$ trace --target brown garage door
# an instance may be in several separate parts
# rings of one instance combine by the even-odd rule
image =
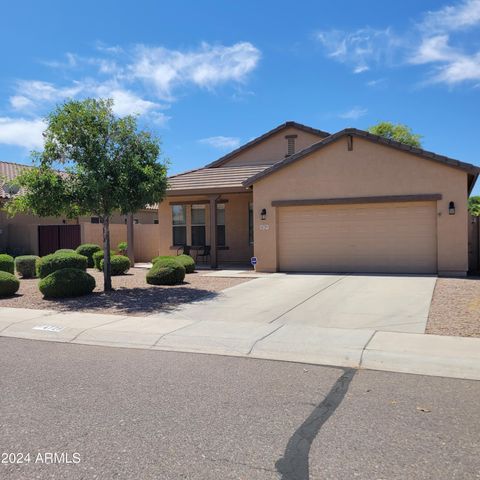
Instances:
[[[278,208],[278,255],[279,271],[349,272],[408,273],[437,273],[436,202],[413,202],[407,203],[342,205],[332,206],[295,206]]]

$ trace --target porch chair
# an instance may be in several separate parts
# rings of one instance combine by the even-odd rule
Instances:
[[[211,246],[204,246],[203,245],[202,250],[199,250],[196,256],[196,261],[200,257],[204,258],[204,263],[207,263],[207,257],[209,261],[210,260],[211,250]]]
[[[191,246],[187,245],[182,245],[184,246],[179,247],[176,252],[177,256],[181,254],[190,255],[191,250]],[[181,251],[183,253],[178,253]]]

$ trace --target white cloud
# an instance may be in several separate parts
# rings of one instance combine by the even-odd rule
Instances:
[[[34,102],[30,99],[23,95],[15,95],[9,98],[12,107],[16,110],[25,110],[34,107]]]
[[[236,137],[216,136],[205,138],[199,140],[200,143],[222,150],[239,148],[240,143],[240,139]]]
[[[204,42],[198,50],[184,52],[177,50],[171,50],[161,47],[149,47],[142,45],[137,47],[133,63],[127,67],[132,78],[140,79],[154,86],[158,98],[171,100],[175,88],[183,84],[192,84],[205,88],[211,88],[227,82],[243,82],[248,74],[256,67],[260,58],[260,51],[249,42],[241,42],[231,46],[211,45]]]
[[[345,112],[338,114],[338,117],[345,119],[356,120],[363,116],[364,116],[368,113],[368,109],[357,106],[356,106]]]
[[[86,86],[79,82],[74,82],[70,87],[58,87],[51,83],[47,82],[34,80],[35,81],[19,81],[16,88],[17,94],[10,97],[10,104],[14,109],[22,111],[31,110],[36,107],[40,107],[47,103],[51,103],[75,97],[85,90]]]
[[[341,63],[347,64],[351,68],[354,73],[361,73],[380,63],[387,62],[391,62],[397,46],[399,45],[400,41],[393,33],[390,28],[382,29],[375,29],[367,27],[352,32],[348,32],[337,30],[321,31],[316,33],[315,37],[325,49],[327,56]]]
[[[388,67],[393,65],[425,65],[430,66],[426,81],[421,83],[442,83],[450,86],[466,82],[473,82],[476,86],[480,78],[480,50],[472,50],[471,45],[463,43],[464,38],[457,38],[458,32],[480,26],[480,0],[463,0],[456,4],[443,7],[435,11],[429,11],[410,29],[405,31],[402,35],[394,34],[390,27],[383,29],[373,29],[368,27],[349,32],[334,30],[317,32],[316,37],[325,49],[327,56],[350,67],[354,73],[361,73],[378,66]],[[373,82],[366,82],[369,87],[377,84]]]
[[[142,98],[148,96],[172,102],[174,98],[174,92],[184,85],[194,85],[201,88],[211,89],[222,84],[230,83],[243,84],[248,74],[257,66],[261,52],[249,42],[240,42],[230,46],[203,44],[197,49],[184,51],[141,45],[127,51],[117,47],[109,47],[99,43],[96,49],[104,56],[92,57],[83,57],[67,52],[65,61],[43,62],[53,68],[69,69],[73,71],[89,70],[90,76],[75,80],[65,86],[39,80],[22,80],[17,82],[15,94],[10,97],[10,104],[13,109],[30,113],[35,110],[69,98],[79,98],[87,96],[114,97],[116,113],[121,115],[131,113],[145,114],[166,107],[151,99]],[[168,117],[156,114],[157,120],[161,118],[165,121]],[[95,75],[90,73],[93,67]]]
[[[19,118],[0,117],[0,143],[15,146],[19,146],[28,149],[41,148],[43,145],[43,138],[42,134],[46,127],[44,121],[40,119],[36,119],[30,120]]]
[[[452,31],[465,29],[477,25],[480,21],[480,0],[464,0],[464,1],[455,6],[446,6],[436,11],[431,12],[427,12],[424,19],[421,23],[421,27],[427,31]]]
[[[370,87],[376,87],[384,83],[385,82],[385,78],[380,78],[378,79],[374,79],[366,82],[366,85]]]
[[[410,62],[414,64],[433,64],[434,68],[429,77],[429,82],[434,83],[444,83],[449,85],[453,85],[468,81],[476,81],[480,80],[480,52],[468,54],[459,49],[450,46],[449,41],[449,35],[444,34],[431,37],[424,38],[420,45],[411,58]]]

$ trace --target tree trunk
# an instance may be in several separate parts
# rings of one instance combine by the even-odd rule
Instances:
[[[103,273],[104,277],[104,291],[112,291],[111,273],[110,250],[110,233],[109,226],[110,216],[103,216],[103,239],[104,261]]]

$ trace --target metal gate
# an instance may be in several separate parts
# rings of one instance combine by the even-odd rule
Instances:
[[[56,250],[64,248],[75,249],[79,246],[81,242],[80,225],[40,225],[38,228],[39,255],[42,256],[55,252]]]
[[[470,214],[469,219],[469,272],[474,273],[480,272],[480,217],[472,216]]]

